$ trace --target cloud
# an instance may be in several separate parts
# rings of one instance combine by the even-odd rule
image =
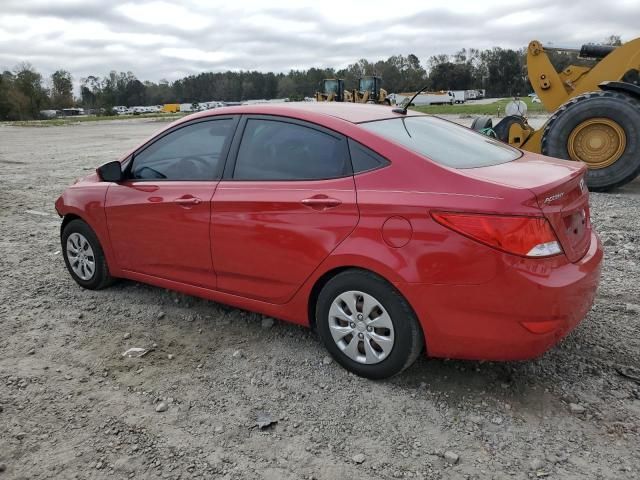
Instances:
[[[127,3],[115,6],[114,11],[121,13],[132,21],[157,26],[169,26],[184,30],[202,30],[207,27],[212,26],[208,16],[196,13],[182,6],[169,3],[162,1],[152,1],[147,3]]]
[[[161,0],[134,1],[130,0],[4,0],[0,16],[0,68],[10,68],[22,61],[30,62],[46,76],[60,67],[71,71],[76,79],[92,75],[104,75],[111,70],[131,71],[143,80],[176,79],[187,74],[228,69],[285,72],[289,70],[313,67],[343,67],[361,58],[376,60],[396,54],[416,54],[425,65],[430,55],[454,52],[463,48],[524,48],[532,38],[558,45],[576,46],[588,42],[596,42],[611,34],[617,34],[628,40],[637,35],[637,20],[640,16],[640,3],[636,0],[610,0],[604,9],[601,2],[584,0],[579,5],[551,0],[521,0],[516,11],[512,0],[453,0],[449,2],[426,2],[422,0],[404,0],[401,9],[388,0],[370,0],[366,2],[270,0],[268,5],[259,0],[231,2],[195,0],[172,2]]]

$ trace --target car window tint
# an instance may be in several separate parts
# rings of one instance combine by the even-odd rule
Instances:
[[[357,142],[350,139],[349,144],[352,165],[354,174],[368,171],[383,167],[389,164],[389,161],[372,151],[368,148]]]
[[[315,129],[291,123],[271,120],[248,119],[237,157],[233,178],[241,180],[306,180],[336,178],[350,173],[350,167],[344,142],[340,139]]]
[[[398,143],[440,164],[455,168],[471,168],[495,165],[512,161],[522,156],[520,151],[506,144],[463,127],[436,117],[428,116],[415,116],[362,123],[360,126],[380,136]]]
[[[161,138],[134,157],[131,173],[131,177],[135,179],[191,180],[210,180],[215,178],[218,173],[218,167],[225,144],[231,136],[234,123],[232,119],[221,119],[192,124],[172,132]]]

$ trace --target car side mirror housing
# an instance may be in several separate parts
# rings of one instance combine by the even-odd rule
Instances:
[[[97,173],[100,179],[105,182],[120,182],[124,179],[124,175],[122,169],[121,163],[118,161],[112,161],[101,166],[97,169]]]

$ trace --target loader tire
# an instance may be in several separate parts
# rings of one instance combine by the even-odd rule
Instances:
[[[640,102],[631,96],[619,92],[609,91],[597,91],[580,95],[563,104],[550,118],[544,128],[541,144],[541,150],[544,155],[570,160],[584,161],[589,169],[586,178],[589,189],[593,191],[609,191],[630,182],[640,174]]]
[[[525,129],[527,125],[526,120],[521,116],[514,115],[510,115],[505,117],[498,122],[493,128],[497,138],[503,142],[509,143],[509,135],[510,129],[512,125],[516,124],[520,125],[521,128]]]
[[[479,116],[474,119],[471,126],[471,129],[479,132],[488,128],[493,128],[492,118],[489,116]]]

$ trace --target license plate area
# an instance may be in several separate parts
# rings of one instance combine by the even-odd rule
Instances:
[[[562,220],[564,227],[564,235],[567,242],[572,248],[574,255],[581,258],[588,250],[590,237],[590,218],[588,205],[583,206],[572,212],[562,212]]]

